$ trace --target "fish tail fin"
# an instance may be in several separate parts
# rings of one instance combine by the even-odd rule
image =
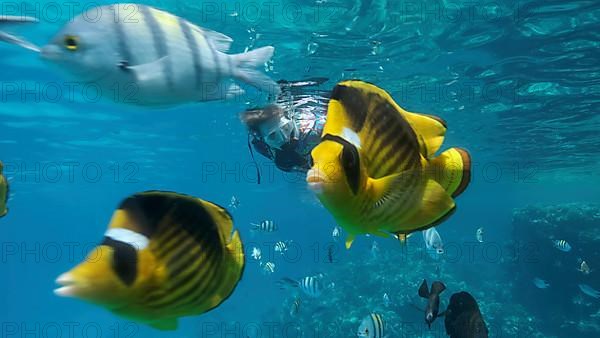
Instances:
[[[280,92],[280,88],[278,84],[265,74],[256,69],[272,58],[274,51],[274,47],[270,46],[264,47],[249,51],[245,53],[237,54],[231,56],[235,61],[234,77],[259,89],[275,95]]]
[[[412,233],[408,234],[402,233],[397,233],[396,236],[401,246],[405,247],[407,244],[407,242],[408,238],[412,236]]]
[[[299,282],[290,278],[286,277],[283,278],[276,282],[280,289],[285,289],[298,287],[299,286]]]
[[[355,238],[355,235],[351,234],[348,234],[346,239],[345,244],[346,249],[350,249]]]
[[[430,166],[427,170],[430,177],[436,181],[453,197],[459,196],[467,187],[470,182],[471,176],[471,158],[469,153],[467,150],[456,147],[446,150],[437,157],[430,161]]]
[[[227,245],[228,250],[231,255],[233,263],[234,263],[234,267],[233,271],[239,271],[243,270],[245,259],[244,250],[242,242],[238,230],[234,231],[230,241]]]

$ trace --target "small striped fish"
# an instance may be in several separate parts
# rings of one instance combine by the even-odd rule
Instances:
[[[125,3],[92,8],[71,20],[41,51],[42,57],[60,66],[80,81],[95,83],[116,102],[147,106],[171,106],[191,102],[218,100],[234,97],[245,92],[232,81],[237,80],[273,94],[279,93],[279,86],[269,77],[257,70],[273,56],[274,48],[270,46],[235,55],[226,54],[233,40],[224,34],[200,27],[182,18],[149,6]]]
[[[283,255],[288,249],[288,244],[289,242],[278,241],[275,245],[274,248],[275,252],[278,252]]]
[[[316,298],[320,296],[323,290],[323,284],[320,276],[307,276],[299,280],[295,280],[290,278],[284,278],[278,281],[277,283],[281,289],[292,288],[298,288],[306,295],[312,298]]]
[[[261,222],[257,224],[258,223],[251,223],[251,224],[254,228],[251,230],[255,231],[270,232],[274,232],[278,230],[278,228],[276,224],[271,220],[265,220]]]
[[[263,265],[262,264],[263,269],[263,273],[266,274],[272,274],[275,270],[275,264],[272,262],[268,262]]]
[[[553,243],[554,247],[561,251],[565,252],[569,252],[571,250],[571,246],[570,245],[567,241],[563,240],[554,240]]]
[[[364,318],[361,323],[359,327],[357,332],[357,336],[361,337],[376,338],[380,338],[384,337],[385,332],[384,328],[385,328],[384,322],[380,314],[375,313],[371,313],[371,314]]]
[[[290,309],[290,316],[294,317],[298,314],[300,309],[301,301],[299,297],[297,297],[292,304],[291,308]]]

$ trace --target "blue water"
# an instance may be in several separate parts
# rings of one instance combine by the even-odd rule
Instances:
[[[551,323],[539,308],[553,308],[553,299],[562,293],[583,296],[578,290],[536,289],[532,283],[515,279],[511,266],[479,252],[469,259],[465,248],[475,241],[475,229],[485,227],[486,245],[502,249],[515,238],[512,230],[513,210],[534,204],[553,205],[574,202],[599,203],[600,91],[600,6],[597,1],[520,1],[474,2],[340,1],[215,1],[142,1],[234,38],[233,52],[272,44],[277,50],[268,72],[272,78],[294,80],[317,76],[330,78],[323,89],[332,88],[339,79],[359,78],[383,87],[407,110],[443,116],[449,127],[444,147],[459,146],[470,149],[474,161],[473,180],[466,192],[457,199],[458,212],[438,228],[448,248],[448,256],[438,263],[419,253],[423,245],[420,232],[408,240],[408,253],[393,240],[376,239],[381,252],[375,258],[370,250],[374,237],[360,237],[348,252],[338,245],[337,262],[328,263],[326,246],[332,242],[333,218],[304,186],[304,177],[281,174],[266,160],[258,158],[264,181],[256,185],[245,129],[237,114],[256,102],[254,97],[226,102],[191,104],[169,109],[147,109],[91,100],[76,89],[73,98],[59,73],[32,53],[14,46],[0,45],[0,156],[11,183],[10,214],[0,220],[0,330],[2,337],[346,337],[355,333],[361,319],[373,311],[382,312],[391,328],[389,337],[444,337],[442,319],[428,332],[420,313],[409,304],[422,302],[415,296],[421,279],[436,279],[436,266],[441,266],[443,279],[449,288],[442,297],[446,305],[451,293],[467,290],[479,300],[492,337],[600,337],[599,318],[589,316],[600,310],[600,300],[587,297],[576,311],[559,313]],[[162,332],[122,319],[95,305],[53,295],[55,278],[82,260],[90,249],[99,242],[119,201],[133,193],[153,189],[178,191],[226,206],[234,195],[242,204],[231,212],[247,249],[260,246],[264,257],[277,240],[293,240],[299,255],[271,256],[277,270],[266,276],[256,262],[248,258],[244,276],[232,296],[217,309],[201,316],[184,318],[176,332]],[[41,23],[10,30],[42,45],[70,18],[66,3],[21,2]],[[336,287],[316,300],[306,300],[297,319],[288,316],[292,293],[279,290],[274,282],[285,276],[295,278],[323,273]],[[277,234],[250,234],[250,223],[272,218],[281,226]],[[569,268],[555,267],[564,280],[583,280],[572,255]],[[540,242],[540,260],[554,261],[560,252]],[[597,256],[599,236],[592,242],[570,244],[596,250],[576,254]],[[584,282],[600,290],[599,272],[592,272]],[[382,306],[382,293],[388,293],[395,304],[390,309]],[[590,321],[597,326],[581,330],[574,322]],[[4,2],[1,14],[17,14]],[[600,269],[600,261],[587,259],[593,269]],[[90,2],[80,2],[76,14]]]

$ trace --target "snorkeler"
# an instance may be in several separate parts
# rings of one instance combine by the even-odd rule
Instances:
[[[273,161],[280,170],[287,172],[306,172],[310,167],[310,152],[320,141],[321,134],[326,118],[327,106],[329,99],[329,91],[320,90],[316,87],[328,80],[324,78],[315,78],[302,81],[289,82],[285,81],[278,81],[281,91],[275,102],[264,107],[248,109],[240,115],[241,120],[247,127],[249,131],[249,139],[248,144],[253,158],[252,148],[262,155]]]

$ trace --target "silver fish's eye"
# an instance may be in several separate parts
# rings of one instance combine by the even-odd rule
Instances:
[[[75,36],[70,35],[66,35],[64,38],[64,47],[69,50],[71,51],[75,51],[78,49],[79,43],[79,39]]]

